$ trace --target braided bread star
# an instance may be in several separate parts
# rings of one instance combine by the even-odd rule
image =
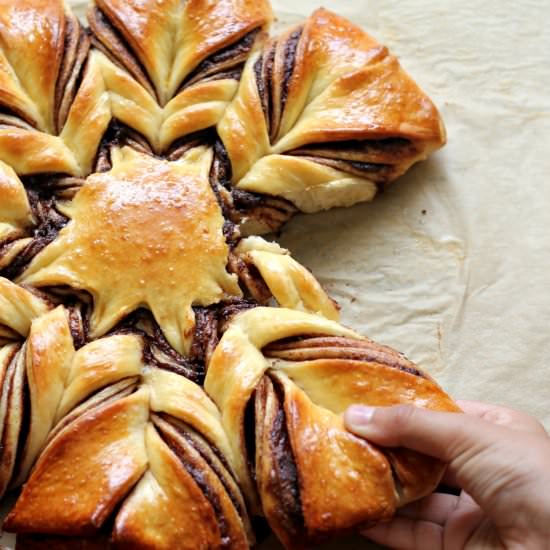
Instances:
[[[397,508],[432,491],[445,466],[429,458],[402,450],[380,449],[344,431],[342,413],[351,402],[378,405],[409,403],[434,409],[456,411],[456,405],[431,378],[403,356],[338,325],[339,309],[312,274],[283,248],[257,235],[277,231],[298,211],[310,212],[372,199],[378,190],[445,143],[445,130],[436,108],[382,45],[349,22],[323,9],[277,38],[266,34],[273,16],[267,0],[96,0],[90,4],[87,29],[61,0],[0,0],[0,494],[23,487],[4,528],[17,534],[20,548],[248,548],[256,543],[252,518],[263,517],[287,548],[299,548],[391,517]]]

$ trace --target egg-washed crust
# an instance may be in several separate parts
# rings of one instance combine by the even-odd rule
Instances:
[[[403,70],[396,58],[375,40],[350,22],[324,9],[319,9],[304,23],[299,24],[266,43],[262,50],[252,56],[245,68],[237,95],[218,124],[218,130],[233,167],[233,183],[238,189],[279,195],[294,203],[301,210],[309,212],[371,199],[378,189],[398,178],[413,164],[444,144],[446,139],[445,130],[435,106]]]
[[[375,406],[410,404],[436,410],[459,412],[458,408],[433,379],[401,354],[388,347],[379,345],[325,318],[290,310],[259,307],[237,315],[225,332],[210,361],[204,388],[221,410],[223,425],[230,438],[243,491],[253,510],[261,508],[273,530],[288,548],[308,547],[338,533],[344,533],[391,518],[396,509],[431,492],[439,484],[445,464],[403,449],[381,449],[345,431],[342,414],[353,403]]]
[[[200,387],[190,380],[197,374],[190,366],[191,359],[172,357],[157,327],[145,312],[107,337],[77,348],[76,343],[86,338],[79,332],[84,325],[77,312],[60,307],[32,320],[29,334],[23,345],[16,342],[1,349],[0,358],[2,376],[10,379],[2,384],[12,405],[0,407],[5,427],[3,441],[6,450],[0,480],[7,485],[9,478],[4,471],[11,469],[11,484],[21,483],[41,450],[38,464],[5,527],[19,531],[46,535],[99,538],[108,523],[113,526],[112,540],[124,544],[144,544],[150,535],[157,539],[162,524],[163,539],[157,542],[159,548],[173,548],[181,536],[187,538],[191,549],[196,544],[209,544],[213,547],[246,548],[253,543],[253,535],[243,498],[234,477],[230,450],[216,408]],[[195,336],[197,351],[203,347],[204,336],[199,328]],[[177,513],[179,519],[167,526],[165,518]],[[74,506],[66,507],[66,498],[72,498]],[[52,483],[56,485],[55,498],[51,498]],[[94,488],[86,487],[92,478]],[[32,406],[25,404],[25,394]],[[5,456],[14,456],[10,463]],[[48,545],[48,536],[41,542]]]
[[[0,448],[0,495],[26,483],[4,527],[18,534],[19,548],[248,548],[256,542],[250,517],[262,516],[287,548],[301,548],[391,517],[397,508],[430,492],[441,478],[442,463],[403,449],[381,449],[346,432],[341,415],[349,404],[385,405],[407,403],[438,410],[459,410],[426,373],[402,355],[337,324],[339,308],[316,279],[281,246],[254,235],[276,232],[299,211],[310,212],[367,200],[445,142],[445,129],[436,108],[386,48],[352,23],[322,8],[278,36],[267,36],[273,16],[267,0],[91,0],[86,28],[62,0],[0,0]]]

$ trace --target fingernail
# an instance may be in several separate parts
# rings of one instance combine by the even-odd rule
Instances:
[[[375,407],[361,406],[354,405],[348,408],[345,414],[345,420],[349,427],[361,427],[369,424],[371,421],[375,411]]]

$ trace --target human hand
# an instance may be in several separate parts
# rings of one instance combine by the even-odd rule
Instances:
[[[365,530],[363,534],[373,541],[399,550],[471,550],[475,549],[538,550],[550,548],[550,438],[540,423],[529,415],[510,409],[476,402],[460,401],[459,405],[466,414],[437,412],[410,406],[400,406],[373,408],[354,406],[346,410],[345,419],[348,430],[381,446],[409,448],[437,458],[449,464],[443,481],[448,485],[463,489],[459,496],[441,493],[435,493],[400,509],[392,521]]]

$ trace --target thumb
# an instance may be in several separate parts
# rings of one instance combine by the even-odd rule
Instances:
[[[385,447],[405,447],[434,457],[446,462],[453,462],[465,454],[480,452],[491,445],[502,437],[501,431],[507,429],[495,425],[476,417],[454,412],[437,412],[408,405],[398,405],[391,407],[366,407],[355,405],[347,410],[344,416],[346,427],[355,434]]]
[[[404,447],[436,458],[449,463],[449,468],[454,474],[460,487],[470,494],[485,511],[494,507],[495,499],[509,487],[517,484],[518,478],[530,474],[525,464],[525,452],[522,441],[528,449],[541,436],[517,432],[476,417],[456,412],[437,412],[412,406],[399,405],[390,407],[374,407],[352,406],[345,412],[345,422],[348,429],[357,435],[381,446],[392,447]]]
[[[346,412],[344,417],[347,428],[357,435],[380,445],[390,447],[405,447],[434,457],[446,462],[450,462],[455,459],[467,449],[475,448],[481,445],[485,447],[489,439],[493,439],[495,426],[478,418],[455,412],[438,412],[407,405],[399,405],[388,407],[351,406]]]

